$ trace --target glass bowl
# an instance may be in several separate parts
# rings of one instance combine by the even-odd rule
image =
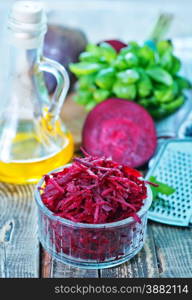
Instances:
[[[145,238],[147,225],[147,211],[148,211],[152,201],[152,193],[150,188],[147,184],[147,196],[142,207],[137,213],[141,220],[141,223],[136,222],[132,217],[119,221],[105,224],[91,224],[77,223],[54,215],[42,202],[39,188],[43,186],[44,181],[42,179],[37,186],[35,192],[35,197],[38,208],[38,214],[39,236],[40,241],[45,250],[55,258],[64,263],[72,265],[76,267],[88,269],[99,269],[112,267],[129,260],[139,252],[143,246]],[[50,172],[50,174],[61,171],[63,167]]]

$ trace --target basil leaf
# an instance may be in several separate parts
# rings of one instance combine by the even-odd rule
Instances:
[[[79,57],[80,62],[81,61],[90,62],[95,62],[93,63],[97,62],[100,62],[99,56],[93,55],[92,53],[86,52],[82,52]]]
[[[94,84],[95,76],[96,75],[91,74],[89,75],[85,75],[80,77],[78,83],[78,87],[81,89],[89,89],[92,84]]]
[[[172,85],[173,83],[173,79],[172,77],[168,72],[163,69],[159,67],[152,67],[148,69],[147,68],[146,72],[154,81],[162,83],[168,86]]]
[[[109,68],[103,69],[98,72],[96,76],[95,81],[98,87],[105,89],[111,89],[115,80],[115,71],[113,67]]]
[[[159,187],[150,186],[152,191],[154,200],[155,200],[158,194],[158,193],[168,196],[172,195],[175,191],[176,190],[172,187],[168,185],[157,180],[155,176],[151,176],[149,179],[149,181],[154,183],[159,185],[157,186]]]
[[[141,65],[146,66],[149,64],[153,64],[155,61],[155,52],[147,45],[145,45],[139,49],[138,54],[139,60],[140,58]]]
[[[110,94],[111,93],[107,90],[101,89],[96,89],[94,93],[93,92],[93,97],[96,102],[99,103],[108,98]]]
[[[90,111],[91,110],[95,107],[96,103],[94,100],[90,100],[85,106],[86,111]]]
[[[125,84],[130,84],[134,83],[139,80],[139,73],[135,70],[131,69],[133,70],[128,70],[120,72],[117,75],[117,77],[120,81],[121,82]]]
[[[177,81],[174,81],[172,86],[168,87],[164,86],[160,89],[158,89],[154,91],[154,96],[161,102],[159,103],[164,103],[172,101],[176,97],[179,90],[178,86],[176,82]]]
[[[88,44],[86,47],[86,52],[88,52],[94,56],[98,57],[102,54],[101,53],[100,47],[94,44]]]
[[[170,73],[174,75],[174,74],[178,73],[181,67],[181,63],[179,59],[177,57],[173,56],[172,59],[173,63],[172,61],[172,68],[170,68]]]
[[[169,73],[171,69],[172,69],[174,61],[173,63],[173,57],[171,53],[167,52],[165,52],[160,59],[160,63],[161,67],[168,71]]]
[[[136,86],[132,84],[133,85],[128,85],[120,83],[121,82],[116,82],[113,87],[113,91],[116,96],[120,98],[123,98],[131,100],[135,99],[136,95]]]
[[[121,71],[122,70],[128,69],[127,68],[127,64],[124,58],[124,56],[120,55],[118,55],[118,56],[114,62],[113,65],[114,67]]]
[[[173,52],[173,48],[172,43],[168,40],[162,40],[164,41],[159,41],[157,44],[157,49],[160,55],[166,54],[164,53],[166,52]]]
[[[180,90],[187,89],[191,88],[192,86],[190,82],[185,78],[181,76],[177,76],[176,79],[176,81]]]
[[[96,72],[102,68],[103,68],[103,65],[98,63],[81,62],[77,63],[73,63],[69,65],[70,70],[77,76],[86,75],[88,75]]]
[[[92,98],[92,93],[86,90],[81,90],[73,97],[75,98],[73,98],[76,103],[83,105],[87,104]]]
[[[137,89],[139,97],[143,98],[149,96],[152,90],[152,84],[150,79],[145,73],[141,75],[140,74],[140,79],[137,84]]]
[[[117,55],[117,54],[116,50],[108,43],[105,42],[101,43],[99,47],[100,47],[101,55],[105,58],[106,62],[110,62],[109,63],[115,59]]]
[[[137,66],[139,62],[139,61],[136,55],[130,52],[128,53],[124,56],[124,59],[127,65],[127,68],[132,68]]]
[[[169,113],[171,113],[177,110],[185,101],[185,97],[182,95],[179,96],[175,99],[173,99],[175,100],[168,103],[164,103],[161,105],[162,109],[163,109]]]

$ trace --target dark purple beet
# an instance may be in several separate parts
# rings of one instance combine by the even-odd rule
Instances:
[[[69,63],[78,61],[79,54],[84,51],[87,44],[87,39],[84,33],[80,30],[74,28],[70,28],[59,25],[49,25],[47,33],[45,37],[44,48],[44,56],[54,60],[62,64],[66,68],[69,73],[71,84],[71,88],[76,80],[75,76],[69,71],[68,67]],[[56,86],[56,81],[54,77],[46,72],[45,77],[46,84],[50,93],[52,93]]]
[[[150,115],[143,107],[132,101],[128,101],[124,99],[114,98],[110,98],[97,105],[88,115],[83,128],[83,147],[88,153],[94,156],[99,156],[112,157],[113,160],[119,163],[133,167],[137,167],[142,165],[148,161],[155,151],[157,139],[154,123]]]

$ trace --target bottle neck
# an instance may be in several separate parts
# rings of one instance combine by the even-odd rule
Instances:
[[[6,90],[7,100],[7,104],[3,106],[6,107],[9,103],[9,110],[12,109],[13,111],[16,106],[20,109],[20,114],[26,119],[33,118],[41,115],[42,111],[42,108],[49,99],[46,87],[44,81],[43,72],[39,72],[39,65],[42,57],[43,37],[42,40],[38,47],[31,49],[27,49],[24,47],[19,47],[11,42],[9,49],[9,66],[7,72],[7,86]]]
[[[22,74],[28,77],[29,76],[31,77],[33,73],[35,67],[39,62],[42,56],[42,53],[43,41],[42,41],[38,48],[28,49],[27,49],[13,45],[15,44],[10,44],[9,53],[10,58],[9,61],[10,65],[9,69],[9,73],[10,71],[14,77],[16,74],[20,76]]]

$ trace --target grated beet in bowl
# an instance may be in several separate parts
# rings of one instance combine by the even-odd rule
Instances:
[[[147,183],[141,178],[141,174],[138,171],[114,162],[109,158],[92,157],[85,153],[85,158],[75,158],[73,164],[66,166],[47,175],[41,180],[35,193],[35,197],[39,210],[39,233],[40,240],[45,249],[52,255],[63,262],[84,268],[104,268],[113,266],[121,263],[133,257],[143,246],[147,220],[147,211],[151,203],[151,191]]]

